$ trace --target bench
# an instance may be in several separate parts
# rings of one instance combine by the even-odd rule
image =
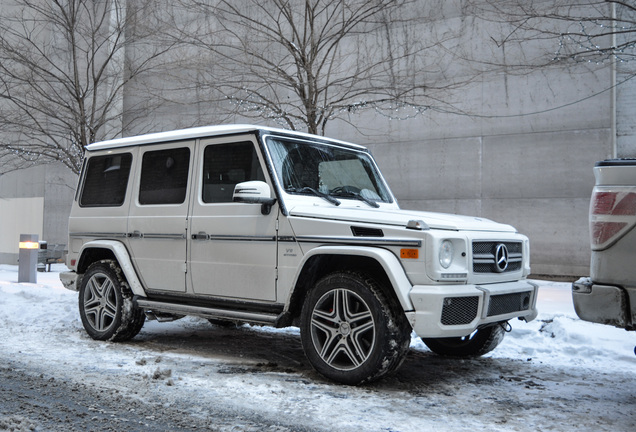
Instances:
[[[38,252],[38,263],[37,270],[42,272],[46,271],[49,272],[51,271],[51,265],[57,263],[64,263],[64,256],[66,253],[66,244],[55,244],[51,245],[43,244]]]

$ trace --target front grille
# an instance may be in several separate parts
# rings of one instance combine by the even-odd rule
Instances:
[[[473,256],[473,273],[505,273],[517,271],[521,269],[523,263],[522,242],[508,242],[486,241],[484,242],[473,242],[472,246]],[[505,267],[497,258],[497,250],[502,244],[507,250],[507,261]]]
[[[490,297],[487,316],[489,317],[527,310],[530,308],[531,292],[527,290],[527,292],[516,293],[496,295]]]
[[[479,304],[479,297],[475,296],[469,297],[450,297],[444,298],[441,319],[441,323],[444,325],[459,325],[468,324],[476,318]]]

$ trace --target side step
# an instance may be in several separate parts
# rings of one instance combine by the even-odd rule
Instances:
[[[269,325],[275,325],[279,318],[279,314],[271,314],[241,311],[213,308],[179,304],[155,301],[142,298],[135,298],[136,307],[153,311],[179,315],[190,315],[197,316],[208,319],[210,318],[234,320]]]

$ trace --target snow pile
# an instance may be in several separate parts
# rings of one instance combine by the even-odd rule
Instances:
[[[86,335],[79,318],[77,293],[64,289],[59,281],[59,272],[66,268],[62,265],[54,266],[54,272],[38,274],[38,284],[17,284],[17,266],[0,265],[0,358],[20,363],[27,369],[98,386],[106,386],[137,400],[181,407],[193,416],[205,416],[208,407],[258,415],[317,429],[346,431],[362,430],[393,431],[448,430],[621,430],[635,422],[628,411],[616,425],[615,404],[620,403],[627,407],[636,400],[633,390],[620,384],[636,377],[636,333],[579,320],[573,309],[569,284],[540,281],[539,316],[533,323],[511,322],[513,328],[499,347],[482,359],[448,360],[432,354],[418,338],[412,338],[411,351],[404,365],[396,375],[371,386],[356,389],[327,382],[313,372],[302,354],[298,329],[277,329],[246,326],[225,329],[196,318],[188,318],[170,323],[147,322],[140,334],[129,343],[110,343],[93,341]],[[588,427],[577,423],[580,416],[594,416]],[[580,396],[596,407],[580,407]]]
[[[583,365],[590,367],[633,368],[636,364],[636,357],[633,351],[636,340],[636,332],[628,332],[617,328],[585,322],[578,319],[573,308],[569,283],[534,281],[540,285],[538,304],[539,316],[532,322],[511,321],[513,329],[506,337],[503,343],[488,356],[495,358],[518,358],[522,356],[545,363],[557,365]],[[0,265],[0,333],[12,332],[12,336],[22,335],[21,350],[28,352],[31,344],[40,344],[39,334],[34,334],[34,328],[63,335],[68,342],[87,342],[77,309],[78,293],[64,289],[59,280],[59,271],[66,268],[59,264],[56,271],[38,274],[38,284],[17,284],[17,266]],[[168,324],[148,322],[144,330],[152,328],[163,329],[167,326],[187,327],[191,321],[186,320]],[[277,329],[254,327],[253,331],[267,333],[297,334],[297,329]],[[428,351],[424,344],[414,336],[411,349]],[[64,353],[50,353],[64,358]]]
[[[534,281],[540,285],[538,304],[539,314],[536,320],[526,324],[512,322],[513,330],[506,338],[504,343],[492,353],[492,357],[517,357],[524,355],[545,363],[567,366],[578,365],[606,370],[623,369],[633,369],[636,364],[634,349],[636,342],[636,332],[630,332],[609,326],[586,322],[579,319],[574,310],[571,295],[571,287],[569,283]]]

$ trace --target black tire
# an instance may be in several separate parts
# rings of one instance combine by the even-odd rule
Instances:
[[[505,332],[501,325],[497,324],[495,325],[479,329],[467,336],[454,338],[421,338],[430,350],[439,355],[457,357],[478,357],[490,352],[496,348],[504,338]]]
[[[376,380],[398,368],[402,363],[409,348],[411,328],[399,305],[393,304],[382,291],[376,281],[362,274],[351,272],[338,272],[327,276],[317,282],[306,298],[302,309],[300,330],[303,348],[308,359],[316,371],[329,379],[348,385],[356,385]]]
[[[112,260],[103,260],[90,265],[83,277],[80,285],[79,296],[79,307],[81,319],[84,327],[89,336],[96,340],[123,341],[130,340],[139,333],[145,321],[145,316],[143,310],[135,308],[132,299],[132,293],[126,281],[118,264]]]

